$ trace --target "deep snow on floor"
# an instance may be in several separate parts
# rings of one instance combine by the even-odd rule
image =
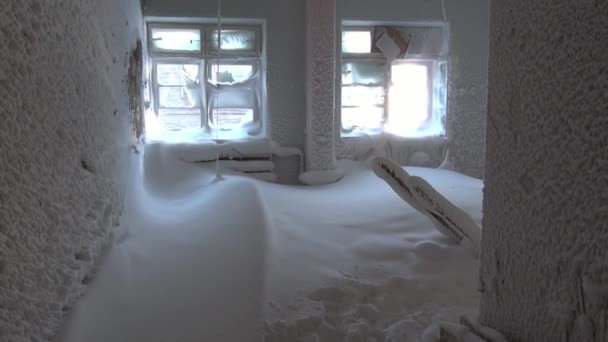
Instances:
[[[90,286],[87,294],[74,309],[59,339],[66,342],[139,341],[153,342],[260,341],[262,333],[270,341],[416,341],[426,326],[439,319],[455,321],[462,313],[474,314],[478,303],[477,282],[478,261],[437,231],[425,217],[408,206],[364,164],[340,162],[347,175],[336,184],[316,187],[285,186],[257,181],[235,174],[225,174],[222,181],[214,182],[214,170],[179,161],[177,147],[155,143],[146,146],[144,161],[140,163],[122,225],[116,233],[116,242]],[[407,167],[409,174],[422,176],[445,196],[470,214],[479,223],[481,219],[482,182],[450,171]]]

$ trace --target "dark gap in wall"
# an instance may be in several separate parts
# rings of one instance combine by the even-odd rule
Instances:
[[[87,285],[91,283],[92,279],[93,278],[88,275],[87,275],[82,279],[81,283],[84,285]]]
[[[80,162],[81,167],[85,170],[93,174],[95,174],[95,173],[94,169],[90,163],[83,159],[81,159]]]
[[[130,54],[129,58],[128,75],[127,77],[129,102],[129,108],[132,114],[132,122],[134,133],[138,139],[142,137],[145,129],[145,123],[143,107],[143,98],[142,94],[143,90],[143,48],[141,40],[138,40],[136,47]]]
[[[75,254],[75,259],[79,261],[90,261],[91,259],[91,257],[87,250],[83,250]]]

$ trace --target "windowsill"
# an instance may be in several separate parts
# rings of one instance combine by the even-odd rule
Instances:
[[[202,128],[196,128],[192,129],[185,129],[177,131],[173,131],[161,130],[153,132],[148,132],[146,139],[147,141],[160,142],[187,143],[206,142],[206,143],[214,141],[215,142],[246,141],[255,141],[267,139],[264,134],[250,135],[243,129],[238,129],[227,131],[222,131],[216,132],[212,131],[208,131]]]
[[[360,138],[365,137],[393,137],[398,139],[411,140],[446,139],[446,134],[429,133],[423,132],[419,132],[415,134],[399,134],[387,129],[355,129],[350,132],[341,131],[341,138],[348,139]]]

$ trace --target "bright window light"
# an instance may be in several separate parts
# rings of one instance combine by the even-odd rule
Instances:
[[[385,100],[385,89],[382,87],[351,86],[350,86],[342,87],[342,106],[349,107],[367,107],[376,106],[383,107]]]
[[[372,42],[371,31],[367,30],[362,30],[358,31],[354,30],[342,31],[342,53],[370,53],[371,51]]]
[[[391,75],[391,80],[392,84],[389,88],[389,105],[387,130],[395,134],[403,136],[412,136],[418,131],[429,118],[430,112],[430,103],[429,70],[426,65],[413,63],[397,63],[392,66]]]
[[[384,107],[376,107],[371,106],[367,107],[343,107],[341,113],[342,129],[349,131],[355,128],[363,128],[369,130],[376,130],[382,128],[384,121]]]
[[[228,29],[230,30],[221,30],[221,51],[257,51],[257,35],[255,30]],[[218,30],[213,30],[210,36],[210,42],[209,46],[212,51],[217,51],[218,47]]]
[[[199,29],[184,29],[162,28],[152,28],[151,33],[152,43],[154,47],[161,50],[178,51],[201,51],[201,34]]]
[[[212,119],[214,122],[217,116],[217,121],[221,130],[230,130],[240,128],[246,124],[252,122],[254,119],[254,113],[253,109],[247,108],[219,108],[218,110],[214,109],[212,111]]]
[[[221,64],[219,67],[219,83],[218,80],[218,63],[211,64],[211,69],[209,73],[209,81],[213,84],[234,85],[232,84],[242,83],[249,80],[253,77],[255,73],[254,66],[250,64]]]

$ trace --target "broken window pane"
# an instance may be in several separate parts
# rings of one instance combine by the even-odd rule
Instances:
[[[201,35],[200,30],[196,29],[159,28],[151,28],[152,43],[154,47],[161,50],[176,51],[201,51]]]
[[[253,64],[221,64],[219,67],[219,76],[218,73],[218,63],[212,63],[209,68],[208,79],[212,84],[233,85],[238,83],[242,83],[254,78],[257,70],[256,71]],[[219,83],[218,80],[218,75],[219,77]]]
[[[166,86],[193,86],[198,84],[199,70],[199,65],[195,64],[157,64],[157,81],[159,85]]]
[[[374,62],[346,62],[342,64],[342,84],[347,85],[385,85],[387,73],[384,63]]]
[[[370,53],[372,46],[372,39],[370,30],[344,30],[342,33],[342,53]]]
[[[347,107],[357,107],[384,106],[386,96],[384,87],[351,86],[342,87],[342,106]]]
[[[159,98],[159,102],[160,108],[200,108],[199,94],[198,96],[199,90],[196,88],[174,87],[173,86],[169,87],[161,86],[158,89]]]
[[[364,129],[378,129],[382,128],[384,121],[384,107],[354,107],[350,108],[342,108],[341,115],[342,128],[346,130],[351,130],[355,128]]]
[[[257,52],[257,35],[255,30],[233,29],[228,29],[224,30],[221,30],[221,51]],[[210,37],[209,48],[212,51],[218,51],[218,30],[213,30],[209,36]]]

